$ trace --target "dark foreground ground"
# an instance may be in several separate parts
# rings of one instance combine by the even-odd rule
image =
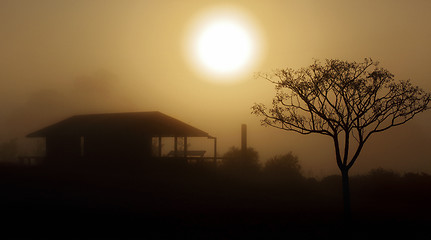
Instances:
[[[347,224],[342,221],[342,209],[340,180],[338,176],[331,176],[319,181],[301,178],[294,179],[269,177],[261,173],[228,173],[211,167],[191,166],[171,169],[135,167],[131,168],[106,168],[83,166],[21,168],[3,165],[0,169],[0,216],[2,220],[0,238],[90,238],[197,239],[338,239],[387,239],[392,237],[414,239],[431,239],[431,176],[422,174],[408,174],[401,176],[383,171],[363,176],[353,177],[351,181],[352,195],[353,221]]]

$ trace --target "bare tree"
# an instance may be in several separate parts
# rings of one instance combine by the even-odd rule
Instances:
[[[349,180],[348,174],[368,139],[374,134],[405,123],[411,119],[417,114],[426,110],[431,99],[431,95],[408,81],[394,81],[394,75],[385,69],[379,68],[377,64],[370,59],[366,59],[360,63],[337,60],[328,60],[323,64],[316,60],[313,64],[306,68],[295,70],[289,68],[277,70],[272,74],[260,74],[258,76],[266,79],[275,85],[276,93],[271,107],[267,107],[263,104],[255,104],[252,108],[253,114],[263,117],[262,125],[269,126],[306,135],[314,133],[325,135],[331,137],[335,148],[336,162],[341,172],[345,220],[351,219]]]

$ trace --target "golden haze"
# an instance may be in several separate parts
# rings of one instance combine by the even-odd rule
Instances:
[[[249,142],[259,153],[262,161],[274,155],[292,151],[298,155],[307,174],[324,175],[337,172],[331,145],[321,136],[307,137],[258,126],[260,120],[249,113],[254,102],[270,102],[274,93],[273,86],[261,79],[253,79],[253,73],[287,66],[297,68],[310,65],[314,59],[336,58],[361,61],[365,56],[378,60],[399,79],[409,79],[428,90],[431,89],[430,57],[431,27],[431,2],[418,0],[406,1],[344,1],[340,0],[322,1],[235,1],[235,6],[248,13],[259,26],[265,42],[265,47],[256,64],[234,84],[224,85],[206,81],[191,68],[183,53],[183,40],[189,23],[195,15],[206,9],[231,2],[225,1],[84,1],[0,1],[0,108],[1,141],[18,136],[75,113],[158,110],[205,130],[218,137],[221,153],[233,145],[239,145],[239,131],[241,122],[248,124]],[[380,166],[402,171],[420,171],[431,172],[430,151],[431,142],[430,113],[426,113],[406,125],[375,138],[365,149],[354,170],[361,172]]]

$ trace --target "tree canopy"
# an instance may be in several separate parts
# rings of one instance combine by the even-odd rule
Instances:
[[[316,60],[313,64],[306,68],[295,70],[289,68],[277,70],[271,74],[260,74],[259,76],[264,78],[275,84],[276,94],[270,108],[262,104],[255,104],[252,108],[252,113],[263,117],[262,124],[268,126],[304,134],[318,133],[332,137],[335,144],[338,167],[350,169],[357,158],[364,144],[371,135],[405,123],[411,119],[417,114],[427,109],[431,98],[430,94],[408,81],[394,81],[394,75],[387,70],[379,67],[377,63],[367,58],[361,63],[338,60],[328,60],[323,64]],[[351,138],[357,143],[355,150],[349,159]],[[340,137],[344,138],[344,153],[342,154],[341,148]]]
[[[268,107],[263,104],[255,104],[252,108],[253,114],[263,117],[262,122],[263,126],[269,126],[302,134],[310,134],[315,133],[330,136],[333,141],[335,149],[336,163],[342,174],[343,198],[346,220],[350,220],[350,196],[348,172],[355,162],[367,141],[372,135],[406,123],[419,113],[428,109],[428,105],[431,99],[431,94],[414,85],[409,81],[395,81],[394,75],[387,70],[379,67],[377,63],[368,58],[359,63],[334,59],[328,60],[323,64],[316,60],[313,64],[308,67],[295,70],[290,68],[280,69],[271,74],[260,74],[260,76],[275,84],[276,94],[272,102],[272,106]]]

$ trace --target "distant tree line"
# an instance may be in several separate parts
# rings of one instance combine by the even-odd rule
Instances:
[[[298,156],[291,151],[285,154],[275,155],[262,164],[259,160],[259,153],[253,148],[248,148],[244,157],[240,149],[236,147],[231,147],[223,156],[223,162],[221,166],[221,170],[232,174],[244,176],[251,178],[258,178],[263,177],[275,181],[290,181],[295,182],[308,179],[303,174],[302,166],[300,164]],[[389,183],[394,184],[406,181],[413,182],[419,179],[427,179],[431,182],[431,175],[423,172],[417,173],[407,172],[403,174],[392,170],[379,167],[380,168],[371,169],[368,173],[353,175],[352,180],[355,185],[364,185],[371,184],[379,185]],[[340,175],[331,175],[323,177],[320,181],[322,184],[341,185],[332,181],[339,181],[341,177]],[[311,176],[308,180],[312,179]]]
[[[313,178],[303,176],[298,157],[291,153],[272,157],[263,164],[259,164],[257,151],[249,147],[245,159],[239,149],[231,148],[226,154],[223,164],[217,168],[214,164],[191,164],[175,167],[158,166],[153,168],[116,166],[115,168],[107,168],[102,165],[37,166],[25,167],[10,165],[0,165],[0,202],[3,217],[14,223],[27,219],[18,226],[27,229],[43,229],[47,222],[39,221],[41,214],[52,221],[48,224],[58,229],[65,226],[76,226],[76,218],[94,227],[96,223],[102,229],[128,228],[131,224],[135,224],[139,230],[152,231],[156,229],[189,229],[194,232],[198,229],[208,229],[213,232],[236,230],[240,232],[245,228],[250,235],[253,230],[263,233],[263,237],[275,238],[280,234],[286,234],[286,239],[297,229],[325,230],[337,232],[342,213],[341,175],[331,175],[318,180]],[[400,220],[396,228],[408,232],[427,229],[419,227],[429,223],[431,194],[431,175],[423,173],[407,173],[403,174],[379,168],[372,170],[366,174],[351,176],[352,194],[352,212],[357,220],[365,223],[362,229],[372,232],[376,229],[386,234],[387,229],[392,230],[394,221]],[[402,225],[405,221],[411,221],[409,227]],[[385,220],[387,224],[383,229],[381,219]],[[300,240],[304,231],[300,231],[298,236]],[[370,227],[370,221],[375,221],[374,225]]]
[[[223,161],[221,169],[232,173],[245,174],[247,175],[254,174],[261,172],[271,177],[279,179],[298,179],[303,178],[302,171],[301,167],[299,163],[298,157],[291,152],[283,155],[277,155],[267,160],[262,166],[259,160],[259,155],[257,151],[252,148],[248,148],[244,154],[239,148],[231,147],[223,156]]]

